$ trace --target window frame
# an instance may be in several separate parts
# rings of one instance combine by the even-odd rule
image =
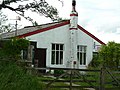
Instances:
[[[86,65],[87,61],[87,46],[85,45],[77,45],[77,60],[79,61],[79,65]]]
[[[52,43],[51,46],[51,65],[63,65],[64,55],[64,44],[56,43]],[[54,52],[54,57],[53,55]],[[61,55],[62,53],[62,57]],[[54,46],[53,47],[53,45],[54,45]],[[58,59],[57,60],[57,58],[58,58]]]

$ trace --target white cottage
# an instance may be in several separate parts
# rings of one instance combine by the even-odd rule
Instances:
[[[31,42],[31,46],[32,48],[31,53],[33,53],[35,54],[32,54],[34,59],[33,60],[33,64],[36,64],[37,61],[37,67],[51,67],[77,68],[86,68],[91,61],[93,57],[93,52],[97,52],[97,49],[101,46],[99,45],[106,44],[100,40],[82,27],[77,23],[78,21],[78,14],[75,9],[76,3],[76,1],[74,0],[72,2],[72,11],[70,15],[70,20],[67,20],[59,22],[50,23],[37,26],[29,26],[19,30],[17,32],[18,37],[23,38],[29,39]],[[7,38],[14,37],[15,33],[14,31],[12,32],[2,34],[2,38]]]

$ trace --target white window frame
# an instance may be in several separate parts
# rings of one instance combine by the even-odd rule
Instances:
[[[79,62],[80,65],[86,65],[86,61],[87,53],[87,46],[82,45],[78,45],[77,48],[77,58]],[[82,57],[81,58],[81,56],[82,56]]]
[[[52,43],[51,48],[51,64],[54,65],[63,65],[64,51],[64,44],[60,44]],[[55,48],[53,50],[53,45],[55,45]],[[54,61],[53,58],[53,51],[54,53]],[[59,58],[57,60],[56,56],[57,57]],[[55,55],[57,55],[57,54],[58,52],[58,56]],[[57,48],[58,45],[58,50]],[[62,45],[62,49],[61,47]],[[61,57],[61,55],[62,55],[62,56]]]

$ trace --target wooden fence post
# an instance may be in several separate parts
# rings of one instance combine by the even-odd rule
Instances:
[[[102,67],[101,69],[100,76],[100,90],[105,90],[105,68]]]
[[[72,90],[72,77],[73,73],[72,75],[72,70],[70,70],[70,89],[68,90]]]

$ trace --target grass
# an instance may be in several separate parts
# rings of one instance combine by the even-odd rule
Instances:
[[[91,82],[92,85],[96,87],[99,87],[100,85],[100,72],[88,72],[82,75],[84,76],[86,80],[94,80],[97,82]],[[111,81],[114,81],[113,78],[110,77],[110,73],[109,75],[106,71],[105,74],[105,86],[106,90],[118,90],[120,89],[120,85],[119,87],[112,84],[114,83]],[[82,86],[91,86],[86,82],[75,82],[75,84],[78,84]],[[118,74],[113,73],[111,74],[115,77],[114,78],[120,77],[120,72],[119,74],[117,73]],[[83,80],[83,78],[79,77],[80,80]],[[120,83],[120,80],[119,81]],[[108,88],[109,89],[107,89],[107,88]],[[110,89],[110,88],[111,88],[112,89]]]
[[[34,76],[29,74],[30,73],[26,73],[26,70],[23,68],[18,66],[15,62],[11,61],[6,60],[8,61],[6,61],[0,60],[0,90],[45,90],[46,84],[41,81],[44,80],[53,80],[52,78],[44,77],[41,76],[41,77]],[[57,85],[65,85],[67,84],[61,83],[54,83],[55,87]],[[50,89],[48,90],[63,90],[65,89],[54,88],[52,88]]]
[[[37,80],[41,81],[48,80],[55,80],[53,78],[47,77],[37,77]],[[68,85],[62,82],[55,82],[50,85],[59,86],[68,86]],[[48,90],[64,90],[66,89],[55,88],[51,88]],[[43,83],[47,83],[49,82],[45,82]]]
[[[15,62],[9,61],[1,61],[0,59],[0,90],[43,90],[44,86],[45,85],[41,82],[38,82],[37,78],[31,75],[27,74],[26,73],[24,69],[18,66],[17,65]]]
[[[0,90],[45,90],[46,85],[45,81],[43,84],[43,80],[53,80],[53,78],[47,77],[39,77],[27,74],[25,69],[22,69],[24,68],[18,66],[15,62],[11,61],[1,61],[0,59]],[[83,79],[82,76],[84,75],[86,80],[94,80],[98,81],[95,83],[91,83],[95,86],[99,86],[100,77],[100,73],[99,72],[95,73],[97,72],[87,72],[89,73],[82,74],[81,77],[75,78],[73,79],[77,80],[75,79],[79,80],[78,79],[82,80]],[[68,84],[63,82],[56,82],[51,85],[58,86],[69,86],[69,82]],[[118,88],[112,85],[107,84],[106,87],[106,88],[110,88],[107,90],[119,90],[119,86]],[[84,82],[74,82],[74,84],[77,84],[81,86],[89,86],[89,84]],[[112,80],[108,74],[107,73],[105,77],[107,83],[107,81],[112,81]],[[65,89],[55,88],[51,88],[51,89],[48,90],[63,90]],[[66,77],[62,79],[68,80],[70,79]],[[73,89],[76,90],[86,90],[84,89]],[[118,76],[119,78],[120,74],[114,74]],[[113,89],[110,89],[111,88]]]
[[[45,77],[40,76],[40,77],[35,76],[31,75],[28,73],[25,72],[27,71],[23,68],[19,66],[14,62],[10,60],[9,62],[9,60],[5,61],[4,60],[0,60],[0,90],[45,90],[46,84],[47,83],[43,83],[43,80],[53,80],[53,78]],[[70,85],[63,82],[56,82],[51,85],[58,86],[66,86]],[[51,88],[48,90],[65,90],[67,89],[55,88]],[[77,90],[76,88],[75,90]],[[82,88],[81,90],[83,90]]]

